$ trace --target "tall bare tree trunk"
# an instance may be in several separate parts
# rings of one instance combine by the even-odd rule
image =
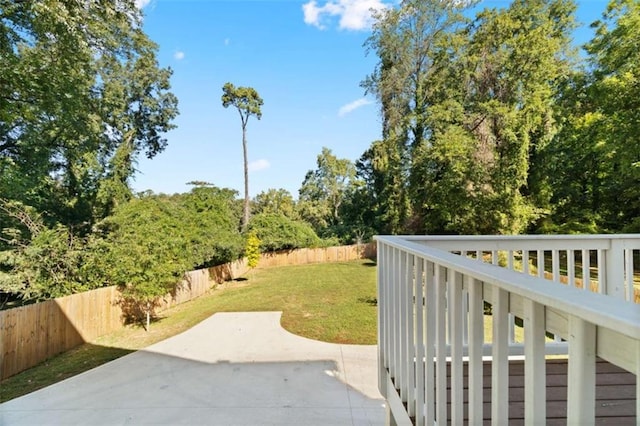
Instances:
[[[244,169],[244,201],[243,210],[242,231],[246,230],[249,222],[249,216],[250,215],[249,208],[249,195],[248,172],[248,162],[246,134],[246,128],[247,127],[243,126],[243,147]]]

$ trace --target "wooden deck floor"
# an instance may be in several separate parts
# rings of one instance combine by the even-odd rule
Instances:
[[[636,391],[636,376],[603,360],[598,359],[596,370],[596,425],[636,425],[636,409],[635,405]],[[547,360],[546,368],[547,372],[547,425],[566,425],[567,373],[567,360],[563,359]],[[517,425],[524,424],[524,361],[510,361],[510,376],[509,384],[510,390],[509,416],[510,420],[509,424]],[[484,366],[484,407],[483,411],[486,424],[490,424],[488,419],[491,409],[491,364],[487,361]],[[466,398],[467,394],[465,389],[465,419],[467,414]],[[467,383],[465,362],[465,388]]]

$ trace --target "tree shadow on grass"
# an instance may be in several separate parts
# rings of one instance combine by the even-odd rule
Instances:
[[[2,381],[0,385],[0,403],[24,395],[85,372],[106,363],[131,353],[135,351],[127,349],[86,343],[61,354],[52,357],[35,366],[14,375]]]

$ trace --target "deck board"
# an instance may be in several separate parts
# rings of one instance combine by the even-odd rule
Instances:
[[[599,358],[596,367],[596,425],[636,425],[636,376]],[[547,425],[566,425],[567,399],[567,359],[551,359],[546,361],[547,379]],[[511,360],[509,367],[509,411],[510,425],[524,424],[524,361],[518,360]],[[486,424],[490,424],[489,418],[491,411],[491,363],[485,361],[483,375],[483,412]],[[467,363],[464,363],[464,415],[466,420],[468,411],[467,402]],[[447,386],[451,385],[449,376]]]

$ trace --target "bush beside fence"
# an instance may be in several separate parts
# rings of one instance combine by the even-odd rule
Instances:
[[[120,304],[122,296],[116,287],[112,286],[93,290],[26,306],[0,311],[0,380],[11,376],[38,364],[51,357],[69,350],[83,343],[122,328],[124,315]],[[176,286],[175,290],[158,301],[157,310],[161,311],[201,296],[217,285],[245,274],[249,270],[244,258],[234,262],[206,269],[202,269],[188,272],[185,278]],[[258,268],[313,263],[346,261],[375,256],[375,244],[360,245],[314,249],[305,249],[276,253],[262,254]]]

